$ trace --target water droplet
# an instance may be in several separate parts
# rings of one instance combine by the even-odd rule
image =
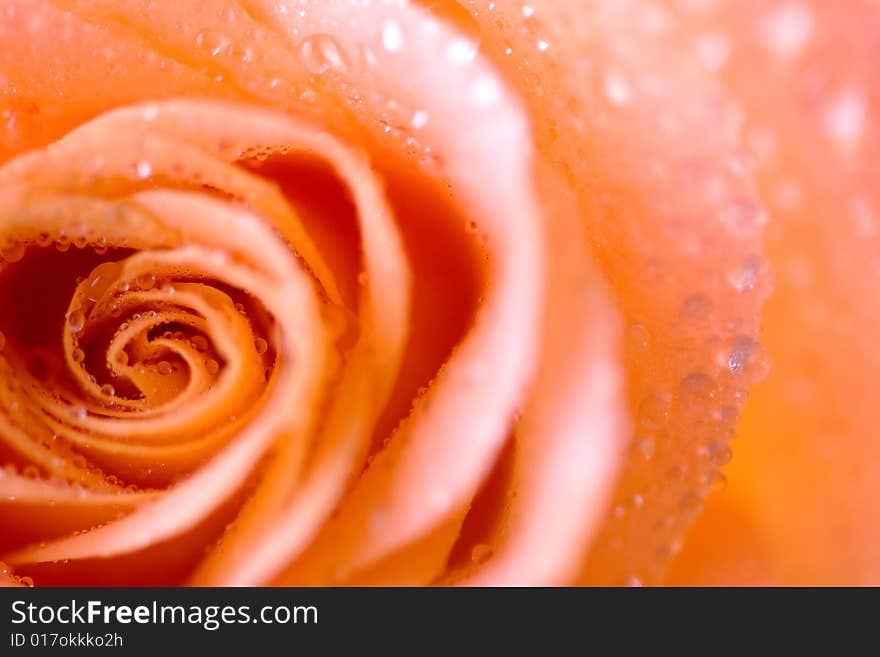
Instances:
[[[696,293],[688,296],[684,299],[681,305],[680,314],[683,320],[690,322],[704,322],[710,319],[714,310],[714,306],[710,298],[704,294]]]
[[[71,245],[70,239],[65,236],[61,236],[55,241],[56,249],[60,252],[65,252],[69,250]]]
[[[774,12],[769,15],[763,26],[764,43],[767,48],[779,56],[789,58],[797,56],[802,50],[811,36],[813,24],[812,12],[803,4],[799,2],[787,2],[778,7]]]
[[[732,451],[726,443],[718,441],[710,443],[708,450],[709,458],[714,465],[718,467],[721,467],[729,463],[732,457]]]
[[[698,508],[702,502],[702,498],[696,493],[692,491],[688,491],[683,494],[679,500],[679,504],[682,508],[692,510]]]
[[[649,348],[650,338],[648,330],[641,324],[633,324],[628,327],[626,336],[628,349],[630,356],[641,357],[645,355]]]
[[[471,553],[471,561],[475,564],[483,564],[491,558],[493,554],[492,548],[487,544],[483,543],[479,543],[472,548]]]
[[[727,486],[728,481],[725,475],[720,472],[716,472],[712,478],[711,487],[713,491],[718,492],[723,491]]]
[[[711,71],[717,71],[722,68],[729,58],[731,48],[729,39],[724,34],[716,33],[708,33],[697,37],[695,44],[698,56],[703,65]]]
[[[665,423],[668,416],[670,401],[667,397],[653,394],[645,397],[639,405],[638,414],[639,425],[648,429],[660,429]]]
[[[145,161],[141,161],[136,164],[137,177],[142,180],[150,177],[153,171],[151,165]]]
[[[24,242],[13,242],[4,247],[0,253],[0,257],[7,262],[12,263],[22,260],[25,254],[26,248]]]
[[[618,73],[610,73],[605,77],[604,84],[605,93],[608,99],[612,104],[620,106],[628,103],[631,97],[631,92],[628,82]]]
[[[729,275],[728,279],[733,287],[739,292],[745,292],[753,289],[755,285],[762,266],[762,259],[758,256],[749,256],[740,268],[734,271]]]
[[[682,405],[686,408],[695,409],[705,405],[715,398],[715,381],[707,375],[701,372],[692,372],[683,378],[679,386],[679,393]]]
[[[28,576],[23,576],[19,578],[19,582],[25,587],[34,588],[34,582],[32,578]]]
[[[738,234],[743,234],[754,230],[756,227],[766,223],[766,217],[760,208],[752,202],[747,200],[738,200],[728,204],[718,212],[718,217],[721,222],[731,233]]]
[[[656,450],[656,447],[654,439],[646,436],[636,436],[633,440],[631,446],[631,454],[634,459],[638,461],[647,461],[651,460]]]
[[[68,326],[72,332],[77,333],[81,331],[84,328],[86,321],[85,315],[81,309],[75,309],[70,314],[68,318]]]
[[[732,341],[728,358],[728,368],[732,374],[743,375],[755,382],[764,378],[769,371],[769,357],[761,344],[748,336],[739,336]]]
[[[859,88],[851,87],[841,92],[828,104],[823,117],[826,133],[842,151],[848,151],[858,144],[863,133],[868,109],[868,101],[864,93]]]
[[[214,375],[218,373],[219,369],[219,364],[216,360],[210,359],[205,362],[206,371],[211,375]]]
[[[145,274],[139,275],[135,281],[135,285],[141,290],[148,291],[154,288],[156,284],[156,277],[152,274],[147,273]]]
[[[469,90],[471,99],[477,107],[488,107],[497,103],[501,96],[501,88],[496,78],[487,74],[476,79],[471,85]]]
[[[255,348],[258,355],[264,355],[268,349],[268,344],[266,340],[262,338],[256,338],[254,342]]]
[[[327,35],[318,34],[309,36],[299,45],[299,55],[303,64],[310,73],[319,75],[331,68],[342,69],[344,64],[339,47],[333,38]]]
[[[157,369],[160,375],[170,375],[173,371],[173,367],[168,361],[162,361],[158,363]]]
[[[71,355],[74,362],[78,363],[82,363],[85,359],[85,352],[80,348],[78,347],[73,350]]]
[[[382,24],[382,43],[384,48],[390,52],[397,52],[403,45],[403,35],[400,27],[397,22],[389,20]]]
[[[418,129],[422,128],[427,124],[428,118],[428,113],[423,110],[419,110],[414,113],[411,121],[413,128]]]
[[[115,388],[110,384],[105,384],[101,386],[100,390],[103,395],[110,397],[114,397],[116,393]]]
[[[460,38],[452,41],[448,44],[445,51],[446,59],[451,63],[458,66],[462,66],[468,64],[475,58],[477,50],[477,44],[471,40]]]
[[[194,347],[200,351],[206,351],[209,346],[207,339],[201,335],[194,335],[191,340]]]

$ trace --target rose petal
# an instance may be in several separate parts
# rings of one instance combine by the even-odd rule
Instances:
[[[755,161],[760,192],[773,214],[767,230],[767,251],[776,271],[777,288],[767,305],[763,339],[774,356],[774,370],[747,405],[725,496],[762,538],[772,581],[790,585],[876,584],[880,579],[880,511],[874,501],[880,493],[876,435],[880,434],[880,397],[872,382],[880,362],[875,337],[880,329],[880,311],[874,301],[880,271],[877,267],[880,176],[876,156],[880,149],[877,113],[880,102],[880,79],[875,65],[880,28],[880,11],[874,2],[829,3],[801,0],[729,3],[682,15],[694,40],[712,38],[727,45],[720,73],[747,110],[746,140]],[[706,520],[724,541],[738,529],[718,517]],[[693,572],[692,556],[676,570]]]

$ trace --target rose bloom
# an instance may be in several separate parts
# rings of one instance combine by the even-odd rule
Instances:
[[[880,4],[874,0],[442,0],[3,0],[0,11],[0,580],[10,585],[642,585],[880,584],[880,336],[880,66]]]

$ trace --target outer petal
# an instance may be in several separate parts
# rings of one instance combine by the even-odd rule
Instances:
[[[747,113],[747,141],[754,157],[761,194],[773,212],[767,231],[767,250],[776,271],[777,288],[767,307],[763,338],[774,357],[773,371],[746,408],[726,496],[763,545],[767,570],[776,583],[801,585],[877,584],[880,580],[880,479],[880,392],[872,383],[880,363],[876,340],[880,327],[880,305],[875,301],[880,278],[877,262],[880,225],[880,119],[880,74],[876,65],[880,23],[878,3],[803,1],[717,3],[682,13],[707,64],[716,67]],[[736,540],[740,524],[724,525],[721,506],[715,506],[705,525],[715,527],[719,546]],[[695,570],[696,551],[675,569],[681,582]],[[703,582],[731,581],[728,570]]]

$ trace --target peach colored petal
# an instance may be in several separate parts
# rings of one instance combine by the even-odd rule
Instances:
[[[764,340],[774,357],[774,369],[746,406],[725,496],[760,537],[773,581],[789,585],[851,585],[880,583],[880,512],[874,502],[880,494],[876,436],[880,435],[880,398],[873,382],[880,361],[875,339],[880,323],[880,307],[874,302],[880,271],[877,267],[880,175],[876,155],[880,150],[880,78],[875,64],[880,25],[880,8],[873,2],[829,3],[819,1],[728,2],[681,15],[697,45],[724,43],[724,58],[717,70],[743,105],[747,119],[745,134],[761,194],[772,214],[767,229],[767,252],[776,271],[776,290],[765,309]],[[716,529],[720,541],[733,540],[738,525],[726,526],[718,506],[705,521]],[[697,554],[685,555],[676,572],[694,572]],[[707,582],[730,581],[732,572],[723,569]],[[729,566],[734,574],[741,565],[734,560]]]
[[[583,582],[620,583],[634,580],[657,581],[710,488],[746,392],[762,371],[763,350],[756,342],[760,306],[768,290],[766,268],[760,268],[762,213],[737,148],[739,119],[728,97],[699,66],[681,40],[669,13],[659,3],[624,1],[575,3],[531,1],[526,17],[516,5],[468,1],[460,3],[472,11],[486,50],[527,101],[541,153],[573,187],[589,241],[627,323],[626,358],[631,416],[636,420],[631,453],[601,532],[592,549]],[[733,373],[728,363],[735,348],[737,363]],[[738,285],[744,272],[751,274],[747,285]]]

